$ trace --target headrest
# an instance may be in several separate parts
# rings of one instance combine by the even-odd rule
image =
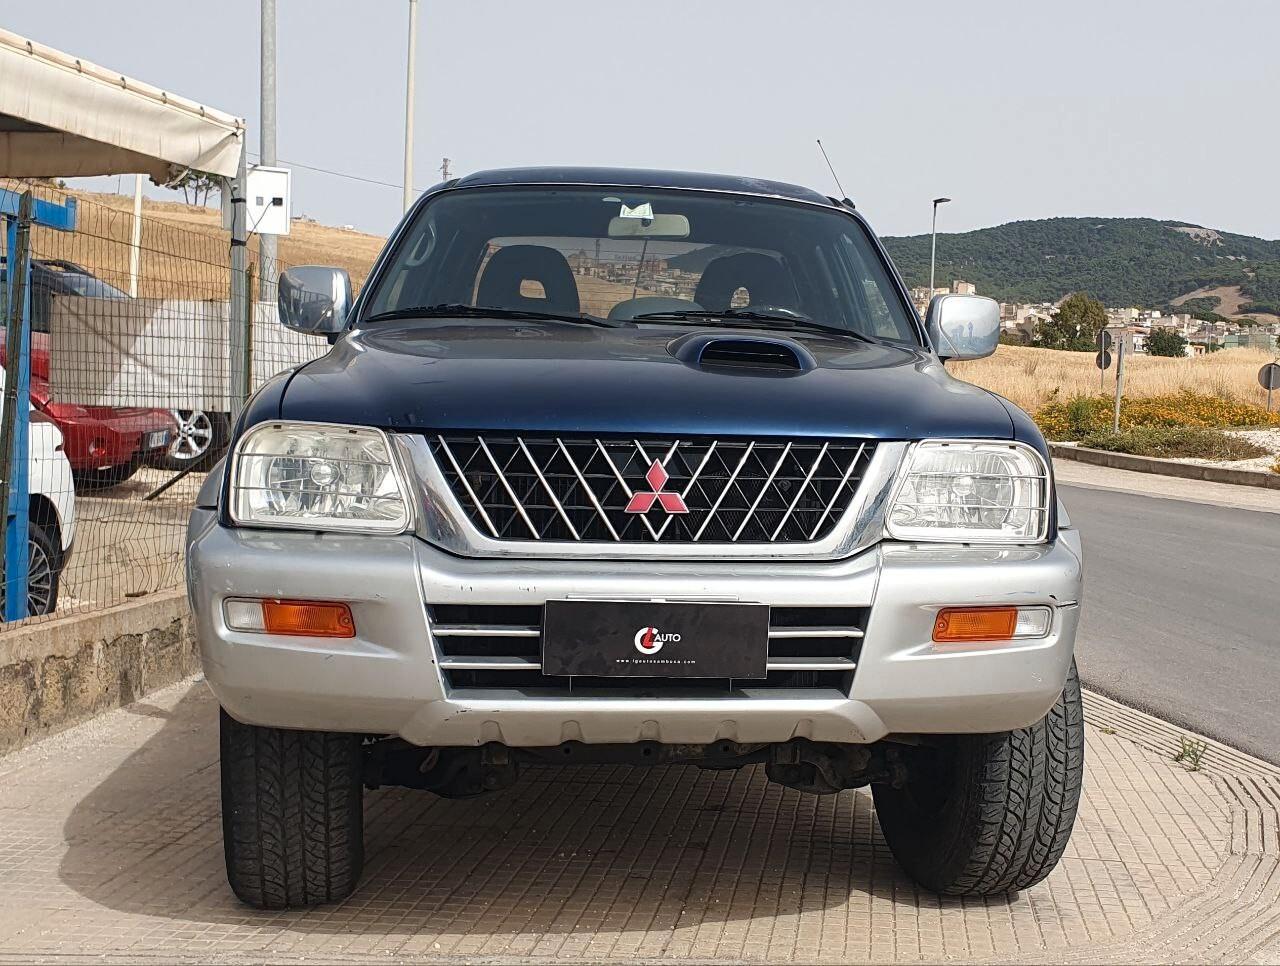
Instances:
[[[512,245],[500,249],[491,256],[484,269],[477,295],[477,305],[505,308],[571,314],[580,313],[579,293],[570,267],[563,254],[553,248],[531,245]],[[522,284],[526,281],[540,283],[545,297],[521,294]]]
[[[695,301],[707,309],[714,311],[728,309],[733,295],[739,288],[744,288],[749,292],[751,304],[797,307],[798,301],[792,281],[782,264],[774,258],[756,252],[743,252],[718,258],[708,264],[696,288]]]

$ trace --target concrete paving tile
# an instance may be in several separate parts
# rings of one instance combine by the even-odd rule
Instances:
[[[191,684],[148,698],[155,715],[114,713],[0,762],[0,961],[46,958],[122,962],[143,958],[200,961],[376,962],[491,957],[504,960],[615,961],[693,958],[731,961],[834,962],[873,960],[1116,961],[1275,957],[1280,920],[1274,899],[1277,820],[1268,809],[1280,796],[1263,778],[1249,794],[1209,774],[1187,772],[1120,735],[1089,729],[1086,791],[1075,834],[1060,867],[1048,880],[1018,897],[957,901],[923,893],[897,870],[878,831],[871,797],[863,791],[813,798],[768,784],[757,768],[735,773],[595,766],[558,770],[533,768],[506,794],[458,803],[404,790],[380,790],[366,796],[367,875],[358,894],[344,904],[297,912],[259,913],[239,905],[226,887],[221,855],[215,704],[201,684]]]

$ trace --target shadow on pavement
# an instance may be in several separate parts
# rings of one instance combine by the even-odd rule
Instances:
[[[63,829],[67,849],[58,870],[63,882],[84,897],[118,912],[193,922],[279,927],[307,932],[442,936],[655,930],[789,915],[841,906],[869,909],[874,898],[940,909],[940,899],[920,892],[896,869],[877,828],[868,794],[812,797],[768,784],[759,769],[716,773],[692,768],[582,767],[526,770],[515,789],[472,801],[447,801],[419,791],[383,790],[366,794],[366,866],[363,885],[346,903],[297,912],[261,913],[240,905],[231,894],[224,877],[218,795],[216,703],[201,682],[192,686],[171,711],[144,704],[134,711],[165,718],[161,730],[135,750],[75,806]]]

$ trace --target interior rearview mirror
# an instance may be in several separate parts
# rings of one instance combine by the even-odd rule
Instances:
[[[935,350],[943,361],[977,359],[991,355],[998,345],[1000,332],[1000,305],[992,299],[980,296],[947,294],[933,297],[929,305],[926,320],[929,337]]]
[[[278,282],[278,304],[280,321],[289,329],[306,334],[331,336],[341,332],[345,327],[353,303],[352,286],[348,273],[344,269],[322,266],[295,266],[281,273]]]
[[[687,217],[681,214],[655,214],[651,217],[617,216],[610,219],[608,233],[609,238],[636,238],[657,237],[677,239],[689,237],[691,226]]]

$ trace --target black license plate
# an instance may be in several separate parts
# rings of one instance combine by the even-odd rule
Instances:
[[[549,675],[720,678],[758,679],[766,677],[770,607],[766,604],[729,602],[552,600],[546,603],[542,633],[542,674]]]

